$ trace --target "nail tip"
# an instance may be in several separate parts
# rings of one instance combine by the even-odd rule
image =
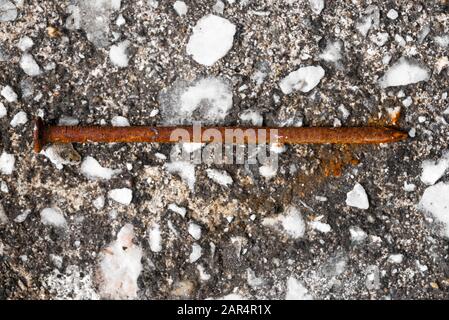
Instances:
[[[33,142],[33,148],[35,153],[40,153],[44,144],[43,137],[44,124],[42,118],[37,116],[34,120]]]

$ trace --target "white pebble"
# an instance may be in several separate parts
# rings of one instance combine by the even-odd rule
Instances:
[[[41,70],[39,66],[31,54],[26,53],[24,54],[23,54],[19,62],[20,66],[25,73],[30,76],[37,76],[41,74]]]
[[[305,287],[300,281],[295,278],[291,276],[291,277],[288,278],[286,285],[287,289],[286,288],[285,300],[313,300],[313,298]]]
[[[158,252],[162,251],[162,240],[160,228],[159,224],[154,224],[149,230],[148,235],[149,233],[149,240],[150,250],[153,252]]]
[[[18,97],[17,95],[12,88],[8,85],[2,89],[1,94],[8,102],[12,103],[17,101]]]
[[[0,172],[3,174],[7,175],[11,175],[14,169],[15,162],[15,158],[13,154],[5,153],[7,152],[3,151],[0,157]]]
[[[126,40],[121,42],[116,45],[113,45],[110,47],[109,56],[110,59],[113,64],[118,67],[123,68],[127,67],[129,62],[129,58],[127,53],[127,49],[130,43],[128,40]]]
[[[121,127],[131,126],[128,120],[128,119],[122,116],[114,116],[111,120],[111,122],[112,126]]]
[[[186,15],[188,8],[185,2],[183,1],[175,1],[175,4],[174,2],[173,7],[177,14],[180,16]]]
[[[61,228],[65,228],[67,227],[67,223],[65,218],[61,211],[57,208],[45,208],[40,212],[41,222],[45,225],[54,226],[52,227]]]
[[[17,18],[17,9],[15,5],[10,1],[8,0],[1,0],[0,3],[0,22],[4,22],[13,21]],[[19,1],[14,1],[17,2]]]
[[[360,227],[355,226],[349,228],[350,236],[352,242],[357,243],[363,242],[367,237],[367,236],[366,232],[361,229]]]
[[[213,5],[212,10],[217,13],[219,14],[223,14],[224,8],[225,6],[223,2],[219,0],[217,0],[215,4]]]
[[[346,120],[350,115],[350,113],[346,107],[342,104],[338,107],[339,110],[342,114],[343,119]]]
[[[116,170],[115,170],[104,167],[101,166],[97,160],[92,157],[88,156],[83,160],[81,164],[81,168],[80,169],[81,173],[87,177],[87,178],[92,180],[101,179],[107,180],[111,179],[114,175],[118,174],[122,171],[118,169]]]
[[[331,231],[331,227],[329,224],[323,223],[319,221],[312,221],[308,223],[311,228],[323,233],[327,233]]]
[[[24,52],[30,49],[31,49],[34,44],[33,40],[29,37],[27,36],[25,36],[21,38],[18,43],[17,46],[22,52]]]
[[[392,20],[394,20],[398,18],[398,12],[394,9],[390,9],[387,14],[387,17]]]
[[[325,73],[324,69],[320,66],[309,66],[307,67],[300,68],[295,71],[291,73],[281,80],[279,85],[281,89],[284,94],[289,94],[295,91],[300,91],[306,93],[310,91],[317,86],[321,79],[324,77]]]
[[[16,217],[14,220],[14,222],[19,223],[21,223],[25,221],[28,216],[31,212],[31,210],[29,209],[27,209],[17,216]]]
[[[250,110],[246,110],[239,115],[241,116],[239,116],[242,121],[251,123],[254,126],[262,126],[263,122],[263,116],[259,113],[261,112]]]
[[[354,187],[351,191],[347,193],[346,204],[350,206],[365,210],[369,208],[369,204],[368,197],[362,185],[358,183],[356,183]]]
[[[384,76],[379,79],[379,85],[384,88],[395,86],[400,86],[407,85],[429,80],[430,76],[430,72],[426,67],[422,66],[415,61],[402,57],[395,63],[385,72]]]
[[[114,299],[118,300],[131,299],[136,299],[139,291],[138,279],[142,269],[142,248],[134,243],[135,233],[131,224],[126,224],[120,230],[117,235],[117,239],[111,243],[101,252],[97,270],[98,272],[98,291],[101,297],[105,299]]]
[[[404,182],[403,190],[407,192],[412,192],[416,190],[416,185],[414,184],[409,184],[406,182]]]
[[[124,205],[128,205],[131,203],[132,199],[132,190],[128,188],[117,188],[119,189],[114,189],[109,191],[108,194],[109,198],[119,203]]]
[[[199,240],[201,237],[201,227],[198,225],[192,222],[190,222],[188,228],[188,232],[195,240]]]
[[[105,204],[105,197],[101,195],[102,196],[98,196],[95,200],[94,198],[93,205],[94,207],[99,210],[103,209],[103,208]]]
[[[185,218],[187,210],[183,207],[181,207],[173,203],[172,203],[168,205],[168,209],[169,209],[174,212],[179,214],[181,217]]]
[[[21,111],[14,116],[10,123],[10,124],[12,127],[16,127],[27,123],[28,120],[27,115],[25,112]]]
[[[117,26],[121,26],[126,24],[126,20],[124,18],[122,14],[119,14],[119,15],[116,20],[116,24]]]
[[[408,107],[412,105],[413,101],[411,97],[409,95],[407,98],[402,101],[402,103],[404,107]]]
[[[319,15],[324,8],[325,4],[324,0],[309,0],[310,7],[313,12],[314,13],[318,15]]]
[[[441,223],[443,227],[444,236],[449,238],[449,217],[448,213],[449,203],[449,183],[440,182],[436,184],[427,188],[424,192],[418,206],[420,209],[431,214],[435,219],[436,221]]]
[[[4,193],[8,193],[9,191],[9,189],[6,183],[7,182],[1,181],[0,187],[0,191]]]
[[[224,57],[232,47],[234,36],[236,29],[235,25],[225,19],[218,16],[209,14],[200,19],[194,28],[187,45],[187,54],[191,55],[196,62],[207,66],[211,66],[220,59]]]
[[[421,167],[422,167],[421,180],[424,183],[428,185],[432,185],[436,183],[445,173],[449,168],[449,150],[443,154],[443,155],[438,161],[428,160],[423,161]]]
[[[3,103],[1,101],[0,104],[0,119],[6,116],[7,114],[7,110]]]
[[[388,259],[388,262],[396,264],[398,264],[402,263],[403,259],[403,255],[401,254],[391,254]]]
[[[190,263],[193,263],[197,261],[202,255],[202,250],[201,246],[196,243],[195,242],[192,246],[192,250],[190,254],[189,259]]]
[[[58,121],[58,125],[65,126],[75,126],[79,124],[79,120],[73,117],[67,116],[62,116]]]

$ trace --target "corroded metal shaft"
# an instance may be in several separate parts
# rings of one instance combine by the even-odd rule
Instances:
[[[399,130],[386,127],[340,127],[336,128],[330,127],[205,127],[186,126],[166,127],[134,126],[121,127],[103,126],[60,126],[46,125],[39,117],[35,119],[34,136],[34,151],[38,153],[48,143],[81,143],[96,142],[105,143],[120,142],[124,143],[141,142],[173,143],[180,142],[198,142],[241,143],[245,144],[264,143],[297,144],[374,144],[396,142],[406,139],[407,133]]]

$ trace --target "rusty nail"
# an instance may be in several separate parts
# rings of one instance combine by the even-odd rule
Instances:
[[[264,131],[266,138],[265,143],[297,144],[374,144],[395,142],[407,139],[407,133],[396,129],[385,127],[281,127],[201,127],[201,133],[200,138],[195,140],[193,126],[163,127],[137,126],[120,127],[104,126],[57,126],[45,124],[38,116],[35,120],[34,133],[34,151],[38,154],[47,143],[79,143],[96,142],[105,143],[120,142],[124,143],[141,142],[173,143],[180,142],[179,138],[173,138],[172,133],[178,129],[185,129],[190,137],[190,142],[212,142],[213,138],[203,136],[204,131],[208,129],[215,129],[225,137],[227,129],[236,130],[253,130],[259,132]],[[243,142],[247,144],[258,143],[258,136],[245,135]],[[273,129],[276,134],[276,141],[270,141],[270,133]]]

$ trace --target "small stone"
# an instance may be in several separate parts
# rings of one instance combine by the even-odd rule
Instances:
[[[40,212],[41,222],[45,225],[53,226],[54,227],[63,229],[67,227],[67,223],[65,218],[61,211],[57,208],[45,208]]]
[[[18,97],[17,95],[12,88],[8,85],[2,89],[1,94],[8,102],[12,103],[17,101]]]
[[[198,225],[192,222],[189,225],[188,229],[188,233],[196,240],[199,240],[201,237],[201,227]]]
[[[159,224],[154,224],[148,231],[149,243],[151,252],[157,252],[155,253],[162,251],[162,238]]]
[[[403,190],[407,192],[412,192],[416,190],[416,185],[414,184],[409,184],[406,182],[404,182]]]
[[[403,259],[403,255],[401,254],[391,254],[388,259],[388,262],[396,264],[398,264],[402,263]]]
[[[349,229],[351,241],[355,243],[360,243],[364,241],[367,237],[367,236],[366,232],[361,229],[360,227],[354,226],[355,227],[350,227]]]
[[[188,8],[185,2],[183,1],[175,1],[173,5],[173,7],[177,14],[180,16],[186,15]]]
[[[79,124],[79,120],[76,118],[68,116],[63,116],[59,119],[58,124],[58,125],[63,126],[75,126]]]
[[[225,6],[223,2],[219,0],[217,0],[217,2],[213,5],[212,10],[217,13],[219,14],[223,14],[223,13]]]
[[[118,169],[115,170],[101,166],[97,160],[92,157],[88,156],[83,160],[80,170],[83,175],[84,175],[89,179],[94,180],[99,179],[108,180],[122,171]]]
[[[6,116],[7,114],[7,110],[3,103],[1,101],[0,104],[0,119]]]
[[[25,53],[21,58],[19,63],[22,69],[27,75],[32,76],[37,76],[41,74],[41,70],[39,66],[31,54]]]
[[[411,97],[409,95],[407,98],[402,101],[402,104],[405,106],[403,107],[408,107],[412,105],[413,101]]]
[[[31,210],[29,209],[27,209],[17,216],[16,217],[14,220],[14,222],[19,223],[21,223],[25,221],[28,216],[31,212]]]
[[[196,262],[202,255],[202,250],[201,246],[196,243],[195,242],[192,246],[192,250],[190,255],[189,258],[189,262],[192,263]]]
[[[102,196],[97,197],[92,203],[95,208],[99,210],[103,209],[103,208],[105,204],[105,197],[101,195]]]
[[[28,120],[27,115],[25,112],[21,111],[14,116],[10,123],[10,124],[12,127],[16,127],[27,123]]]
[[[185,218],[187,210],[186,209],[186,208],[181,207],[173,203],[171,204],[169,204],[168,209],[169,209],[174,212],[178,214],[183,218]]]
[[[8,193],[9,191],[9,189],[7,185],[4,181],[1,181],[0,186],[0,191],[4,193]]]
[[[402,57],[387,70],[382,78],[379,79],[379,84],[381,88],[385,88],[395,86],[402,86],[416,83],[429,80],[430,76],[429,70],[415,61]]]
[[[112,126],[121,127],[131,126],[128,120],[128,119],[122,116],[114,116],[111,120],[111,122]]]
[[[387,14],[387,17],[392,20],[394,20],[398,18],[398,12],[394,9],[390,9]]]
[[[191,55],[195,61],[203,65],[211,66],[220,59],[224,57],[232,47],[234,36],[236,29],[235,25],[221,17],[209,14],[200,19],[194,28],[187,45],[187,54]]]
[[[279,85],[281,89],[284,94],[289,94],[295,91],[300,91],[306,93],[310,91],[317,86],[325,74],[324,69],[320,66],[309,66],[307,67],[299,68],[299,69],[291,73],[281,80]]]
[[[25,36],[21,38],[18,43],[17,46],[22,52],[29,51],[27,50],[31,49],[34,44],[33,40],[29,37],[27,36]]]
[[[362,185],[358,183],[356,183],[354,187],[351,191],[347,193],[346,204],[350,206],[365,210],[369,208],[369,204],[368,197]]]
[[[3,174],[7,175],[11,175],[14,169],[15,162],[15,158],[13,154],[5,153],[7,152],[3,151],[0,157],[0,172]]]
[[[122,14],[119,14],[119,15],[116,20],[116,25],[120,27],[121,26],[122,26],[126,24],[126,21]]]
[[[16,7],[11,1],[7,0],[0,0],[0,22],[4,22],[13,21],[17,18],[17,11]]]
[[[119,203],[124,205],[128,205],[131,203],[132,199],[132,190],[128,188],[117,188],[119,189],[114,189],[109,191],[108,194],[109,198]]]
[[[325,4],[324,0],[309,0],[310,7],[313,13],[319,15],[324,8]]]
[[[118,67],[123,68],[127,67],[129,62],[129,58],[127,54],[127,49],[130,43],[128,40],[126,40],[121,42],[116,45],[112,45],[109,52],[109,56],[111,61],[114,65]]]

